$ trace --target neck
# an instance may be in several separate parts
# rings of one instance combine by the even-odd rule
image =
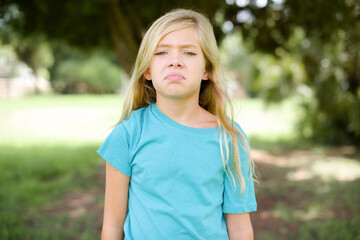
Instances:
[[[159,110],[172,119],[178,122],[186,124],[187,123],[191,123],[195,116],[198,116],[199,112],[201,112],[202,108],[200,107],[198,103],[198,99],[168,99],[170,98],[163,99],[160,97],[158,97],[156,103],[156,104],[159,109]]]

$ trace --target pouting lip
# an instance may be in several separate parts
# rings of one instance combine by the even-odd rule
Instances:
[[[182,74],[173,72],[174,73],[170,73],[166,75],[165,79],[173,79],[171,78],[182,80],[180,79],[185,79],[185,78]]]

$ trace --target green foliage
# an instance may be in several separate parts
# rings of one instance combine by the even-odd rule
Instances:
[[[0,78],[16,77],[18,74],[18,69],[20,64],[21,64],[11,46],[4,46],[0,44]]]
[[[59,63],[54,75],[55,82],[54,83],[55,89],[61,92],[70,93],[82,92],[99,93],[114,93],[119,91],[122,81],[124,81],[125,75],[118,66],[114,64],[104,57],[100,55],[90,55],[89,59],[84,60],[84,59],[79,60],[77,59],[65,60]]]
[[[312,45],[302,53],[308,76],[308,80],[306,83],[311,89],[313,93],[313,98],[303,99],[303,105],[308,114],[301,123],[300,128],[304,129],[303,134],[305,137],[312,136],[334,143],[345,143],[351,141],[359,142],[360,138],[360,103],[360,83],[358,74],[356,68],[360,69],[359,61],[358,61],[360,49],[355,42],[348,40],[354,38],[356,34],[346,33],[339,31],[328,43],[324,44],[320,41],[312,40]],[[318,50],[323,48],[323,52]]]
[[[235,4],[228,6],[223,13],[224,19],[233,26],[235,31],[241,32],[249,52],[253,51],[262,52],[249,59],[253,61],[250,88],[252,92],[256,92],[270,101],[277,101],[294,94],[301,96],[303,106],[306,112],[299,124],[298,129],[304,137],[335,144],[360,142],[360,86],[359,63],[360,51],[360,24],[359,20],[360,14],[357,0],[338,0],[332,1],[322,0],[314,2],[310,0],[302,1],[283,0],[285,1],[270,1],[264,6],[259,6],[253,2],[239,6]]]
[[[44,42],[43,42],[39,44],[35,52],[32,54],[31,59],[32,65],[34,69],[47,68],[51,67],[53,65],[54,61],[54,59],[51,48],[48,43]]]
[[[244,40],[243,36],[238,32],[234,32],[227,35],[225,39],[221,42],[221,55],[224,66],[227,71],[236,72],[238,79],[249,94],[253,97],[260,97],[273,102],[279,102],[284,99],[293,96],[297,91],[299,86],[305,81],[306,77],[304,70],[304,66],[297,55],[288,52],[281,48],[278,48],[275,52],[276,56],[258,51],[254,52],[250,51],[253,47],[249,42]],[[290,44],[294,45],[302,40],[297,32],[290,41]]]
[[[71,45],[79,48],[88,50],[100,48],[107,49],[113,49],[117,52],[119,61],[127,73],[130,74],[144,33],[151,23],[166,12],[172,9],[179,8],[186,8],[199,9],[212,18],[219,7],[225,5],[225,1],[217,1],[201,0],[195,1],[191,0],[173,1],[148,1],[134,0],[129,2],[125,1],[82,0],[76,1],[57,1],[37,0],[33,1],[13,0],[2,0],[0,3],[0,22],[3,18],[4,25],[11,26],[24,37],[30,37],[36,35],[44,35],[49,40],[63,41]],[[224,35],[216,25],[216,32],[219,38]]]
[[[1,12],[0,15],[0,43],[5,46],[9,46],[16,54],[18,59],[25,63],[33,69],[34,73],[38,75],[38,73],[52,66],[54,62],[54,58],[50,44],[44,38],[41,34],[29,37],[25,37],[21,35],[16,27],[12,25],[5,24],[10,21],[18,21],[21,17],[22,14],[16,6],[17,5],[9,5],[3,15],[3,19],[1,19]]]

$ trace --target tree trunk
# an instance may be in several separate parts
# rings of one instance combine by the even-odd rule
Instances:
[[[125,16],[124,9],[121,5],[118,0],[104,0],[105,8],[110,29],[110,33],[118,58],[120,64],[129,75],[131,75],[133,65],[134,65],[139,46],[139,44],[134,35],[134,31],[137,31],[132,27],[132,23],[126,20],[128,18]]]

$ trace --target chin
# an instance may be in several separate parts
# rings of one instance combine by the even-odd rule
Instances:
[[[179,99],[186,98],[187,96],[186,94],[182,94],[176,93],[178,94],[172,93],[174,94],[166,94],[162,95],[163,97],[171,99]]]

